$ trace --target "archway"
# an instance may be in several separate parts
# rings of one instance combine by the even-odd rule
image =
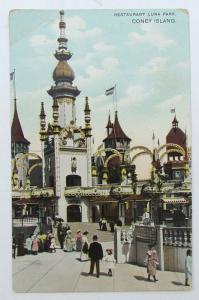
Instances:
[[[81,176],[74,174],[72,175],[67,175],[66,178],[66,186],[68,187],[77,186],[81,186]]]
[[[80,222],[82,221],[82,217],[81,206],[79,205],[69,205],[67,208],[67,222]]]

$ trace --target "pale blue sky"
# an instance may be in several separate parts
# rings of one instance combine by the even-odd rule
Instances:
[[[78,124],[83,125],[84,96],[88,96],[90,101],[93,132],[95,140],[95,148],[99,145],[106,134],[105,128],[109,109],[113,120],[114,112],[111,96],[107,97],[103,94],[105,90],[117,83],[118,108],[119,118],[122,128],[132,140],[131,145],[144,145],[152,148],[152,132],[154,131],[161,144],[165,142],[165,137],[170,128],[173,116],[169,110],[175,106],[180,127],[187,130],[190,144],[190,85],[189,56],[189,17],[185,11],[177,10],[171,10],[167,12],[175,12],[175,24],[157,24],[153,22],[154,17],[146,17],[152,19],[152,24],[131,24],[132,17],[116,17],[113,10],[108,10],[72,11],[65,11],[66,33],[69,40],[68,47],[74,54],[69,62],[76,74],[76,79],[74,83],[82,91],[76,102]],[[19,10],[11,12],[10,19],[11,70],[16,68],[16,81],[18,105],[18,111],[25,135],[31,142],[31,150],[40,151],[39,134],[39,124],[40,102],[44,100],[48,120],[51,121],[51,114],[52,98],[45,92],[53,83],[52,74],[57,62],[53,55],[57,47],[59,11]],[[149,166],[143,166],[143,158],[137,161],[139,174],[145,176]],[[151,10],[129,10],[133,12],[151,12]]]

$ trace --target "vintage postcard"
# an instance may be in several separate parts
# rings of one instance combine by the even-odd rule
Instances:
[[[192,176],[191,133],[189,12],[185,9],[65,10],[12,10],[9,17],[10,35],[10,81],[11,115],[12,251],[13,290],[20,293],[51,292],[123,292],[146,291],[186,291],[192,288]]]

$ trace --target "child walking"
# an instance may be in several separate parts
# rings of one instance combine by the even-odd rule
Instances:
[[[112,252],[112,249],[106,249],[106,254],[103,260],[106,262],[108,270],[108,275],[111,276],[113,275],[113,270],[115,266],[115,262],[116,262]]]
[[[55,254],[56,250],[56,244],[54,236],[51,237],[50,246],[50,252],[53,253],[54,252]]]
[[[189,281],[190,277],[191,279],[192,273],[191,269],[192,261],[192,252],[189,248],[186,253],[185,262],[185,286],[190,286]]]

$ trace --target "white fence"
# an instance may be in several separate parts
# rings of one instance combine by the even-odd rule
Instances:
[[[191,228],[184,227],[178,228],[168,228],[161,226],[148,226],[136,225],[131,229],[125,229],[117,227],[115,231],[114,248],[114,252],[118,263],[133,263],[139,265],[144,266],[144,261],[146,257],[146,253],[148,248],[148,244],[153,244],[158,253],[159,259],[159,269],[164,270],[180,272],[184,272],[184,261],[187,248],[192,248],[192,239]]]

